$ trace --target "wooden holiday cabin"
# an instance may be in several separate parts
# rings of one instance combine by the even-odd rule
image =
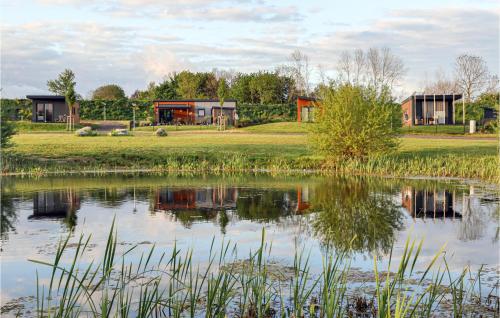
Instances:
[[[455,105],[457,101],[460,101],[460,108],[461,106],[462,94],[417,94],[415,93],[404,100],[401,104],[403,115],[403,125],[408,126],[445,124],[450,125],[455,124]]]
[[[314,110],[319,104],[317,99],[315,98],[303,96],[298,96],[297,99],[297,121],[300,122],[310,122],[314,121]]]
[[[199,125],[215,123],[217,118],[221,113],[225,116],[228,125],[234,125],[236,118],[236,100],[232,99],[225,100],[222,108],[218,99],[186,99],[184,100],[154,100],[154,125],[161,125],[177,124],[190,125]]]
[[[64,96],[56,95],[30,95],[25,96],[32,101],[32,122],[57,123],[55,122],[62,123],[67,122],[67,118],[69,115],[69,109]],[[79,104],[78,102],[72,107],[73,113],[73,120],[75,124],[79,124],[80,120],[79,111]]]

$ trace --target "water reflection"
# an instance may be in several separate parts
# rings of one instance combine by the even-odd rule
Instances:
[[[462,217],[461,213],[455,211],[455,203],[457,196],[455,191],[449,191],[444,189],[438,190],[434,188],[418,189],[407,185],[402,192],[402,206],[407,210],[411,217],[418,218],[460,218]]]
[[[6,191],[8,186],[2,183],[1,192],[0,202],[1,206],[0,221],[0,237],[3,241],[8,239],[8,234],[16,231],[15,225],[17,222],[17,210],[15,206],[15,199]]]
[[[474,186],[457,190],[440,189],[435,187],[418,188],[411,186],[405,186],[402,191],[402,205],[410,216],[415,219],[419,219],[423,221],[444,221],[455,222],[459,221],[458,225],[457,238],[462,241],[473,241],[481,239],[484,235],[486,231],[487,223],[494,215],[489,215],[496,212],[498,220],[498,197],[492,197],[492,193],[477,195]],[[493,239],[494,241],[498,240],[498,233]]]
[[[240,220],[248,220],[268,222],[306,211],[309,206],[308,199],[308,185],[300,186],[295,189],[268,190],[221,185],[212,187],[196,188],[178,188],[172,187],[155,189],[154,194],[154,200],[150,210],[154,213],[162,212],[171,214],[175,216],[175,220],[180,222],[189,229],[193,223],[204,221],[212,221],[220,225],[222,233],[225,233],[225,228],[229,222],[231,215]]]
[[[1,221],[2,239],[8,239],[8,233],[15,232],[20,202],[31,203],[30,214],[25,218],[31,221],[61,220],[69,229],[77,225],[78,215],[86,204],[101,210],[115,212],[133,202],[132,212],[137,213],[137,202],[147,204],[150,215],[166,215],[168,219],[181,224],[187,229],[200,222],[210,222],[217,226],[224,235],[228,226],[237,224],[240,220],[249,220],[253,222],[272,223],[286,229],[299,228],[300,234],[316,238],[325,246],[362,252],[388,253],[398,232],[405,228],[405,219],[451,222],[460,222],[454,227],[457,240],[472,241],[482,238],[491,216],[492,206],[498,208],[498,195],[489,193],[476,193],[473,187],[462,187],[426,181],[410,181],[366,178],[337,178],[314,178],[303,180],[280,180],[268,179],[258,182],[258,178],[249,180],[191,180],[185,185],[177,185],[178,181],[159,178],[137,178],[112,180],[103,186],[97,178],[78,179],[74,181],[63,179],[57,187],[55,181],[49,182],[42,190],[30,181],[10,179],[2,184],[2,208]],[[95,214],[83,212],[88,219]]]
[[[358,179],[336,178],[319,185],[316,189],[311,208],[319,210],[316,217],[312,223],[314,233],[324,244],[343,250],[364,251],[380,253],[387,253],[390,249],[394,240],[395,232],[403,228],[403,214],[399,206],[392,198],[392,191],[385,182],[371,182],[363,178]]]
[[[50,191],[36,192],[33,197],[33,214],[27,217],[30,219],[60,219],[70,228],[75,227],[77,218],[76,213],[80,208],[80,195],[75,190],[67,189],[68,190]]]

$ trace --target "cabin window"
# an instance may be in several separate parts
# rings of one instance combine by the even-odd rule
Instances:
[[[198,117],[205,117],[205,109],[198,109]]]
[[[36,111],[37,117],[37,121],[45,121],[45,109],[44,104],[40,103],[38,103],[37,106],[37,113]]]

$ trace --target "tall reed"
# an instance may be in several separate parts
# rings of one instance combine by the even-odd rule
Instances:
[[[193,257],[194,249],[183,251],[175,243],[170,252],[159,252],[155,246],[139,254],[138,261],[129,261],[137,251],[137,245],[118,253],[118,236],[113,222],[110,229],[103,255],[97,260],[86,262],[84,257],[88,251],[91,236],[80,235],[74,252],[70,253],[68,245],[71,236],[59,241],[53,262],[31,261],[50,268],[50,279],[45,286],[37,271],[37,317],[203,317],[212,318],[235,317],[295,317],[317,317],[326,318],[358,316],[363,317],[431,317],[441,309],[442,302],[451,301],[449,316],[460,317],[468,314],[472,305],[484,300],[481,294],[481,270],[476,277],[467,269],[458,276],[454,276],[442,254],[444,247],[440,249],[421,273],[416,274],[416,265],[421,259],[422,242],[407,239],[399,263],[394,265],[391,251],[386,272],[378,272],[378,258],[374,256],[374,281],[368,283],[374,285],[375,293],[353,294],[350,290],[351,258],[348,252],[324,251],[321,269],[312,268],[310,254],[305,254],[303,249],[296,249],[293,264],[289,267],[269,262],[272,255],[272,243],[267,243],[263,229],[259,246],[244,259],[238,258],[238,246],[229,242],[222,242],[219,247],[212,239],[207,261],[202,264],[195,264]],[[498,304],[488,306],[494,313],[498,315]],[[390,272],[393,264],[396,271]],[[373,301],[365,301],[372,297]]]

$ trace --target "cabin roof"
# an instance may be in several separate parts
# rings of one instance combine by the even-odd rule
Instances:
[[[186,102],[219,102],[219,99],[155,99],[157,100],[153,100],[153,102],[181,102],[179,103]],[[223,101],[228,102],[236,102],[236,99],[226,99]]]
[[[433,101],[435,95],[436,101],[442,101],[444,95],[444,99],[448,101],[453,99],[456,101],[462,99],[462,94],[412,94],[412,95],[408,97],[401,102],[401,104],[403,104],[409,100],[415,98],[415,99],[420,101],[424,100],[424,95],[426,101]]]
[[[297,96],[297,99],[300,99],[310,101],[317,101],[318,99],[313,97],[303,96]]]
[[[65,101],[65,96],[59,95],[27,95],[26,98],[33,100],[46,100],[61,101]]]

